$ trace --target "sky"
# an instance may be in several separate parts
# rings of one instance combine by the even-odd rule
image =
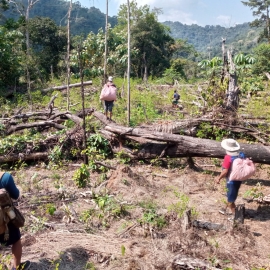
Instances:
[[[220,25],[224,27],[231,27],[237,24],[241,24],[245,22],[250,22],[255,19],[252,15],[252,10],[248,7],[242,4],[241,0],[137,0],[138,6],[148,5],[152,8],[161,8],[163,13],[159,15],[158,20],[161,22],[167,21],[180,22],[187,25],[196,24],[201,26],[210,25]],[[87,7],[89,8],[93,6],[101,10],[101,12],[106,13],[106,0],[78,0],[83,7]],[[109,16],[117,15],[120,4],[127,3],[127,0],[109,0],[108,2]]]

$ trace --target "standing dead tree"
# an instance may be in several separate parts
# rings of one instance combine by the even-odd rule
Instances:
[[[237,82],[237,77],[235,63],[234,65],[232,54],[232,50],[228,49],[227,52],[227,58],[226,55],[225,45],[226,39],[223,38],[222,41],[223,64],[223,69],[221,82],[222,81],[223,82],[228,80],[228,87],[226,93],[227,99],[226,108],[234,111],[238,109],[239,105],[239,97],[240,91]]]

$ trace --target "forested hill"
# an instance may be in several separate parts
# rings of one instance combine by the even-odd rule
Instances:
[[[78,35],[82,34],[86,35],[91,32],[97,33],[100,28],[104,29],[105,23],[105,14],[98,9],[94,7],[89,8],[81,6],[80,2],[77,1],[72,4],[71,23],[71,33],[74,35]],[[32,8],[30,12],[30,19],[37,16],[48,17],[54,20],[59,26],[63,26],[67,25],[67,15],[70,4],[70,1],[60,0],[48,0],[37,2]],[[14,18],[18,17],[18,13],[15,8],[9,10],[3,13],[6,18]],[[107,18],[112,27],[117,24],[117,16]],[[27,0],[23,0],[23,4],[27,7]]]
[[[195,24],[191,25],[187,25],[177,22],[166,21],[163,24],[170,27],[171,31],[171,35],[175,38],[183,39],[194,46],[197,51],[206,53],[212,57],[221,54],[221,44],[222,38],[226,38],[226,44],[233,47],[236,52],[250,52],[251,49],[257,45],[258,33],[255,29],[250,27],[248,23],[240,24],[233,27],[226,28],[218,25],[216,26],[209,26],[202,27]]]
[[[194,24],[192,25],[187,25],[177,22],[166,21],[162,24],[169,26],[171,30],[171,35],[175,38],[183,39],[194,46],[196,50],[208,56],[213,57],[221,54],[221,42],[222,38],[226,38],[226,42],[227,46],[232,46],[236,52],[250,52],[252,48],[256,46],[259,31],[250,27],[248,23],[240,24],[233,27],[226,28],[221,26],[208,26],[202,27]],[[72,35],[79,35],[83,34],[85,36],[92,31],[92,32],[97,33],[100,28],[104,29],[105,23],[105,14],[98,9],[94,7],[89,8],[81,6],[80,2],[77,1],[72,4],[71,23],[71,31]],[[67,15],[70,3],[69,1],[63,0],[47,0],[37,2],[32,8],[30,12],[30,17],[32,18],[37,16],[48,17],[52,19],[60,26],[67,26]],[[18,13],[15,7],[3,13],[5,18],[18,18]],[[113,28],[117,23],[117,16],[109,17],[109,22]],[[22,0],[22,2],[26,7],[29,0]]]

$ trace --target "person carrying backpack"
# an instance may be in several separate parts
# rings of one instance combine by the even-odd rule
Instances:
[[[108,77],[108,81],[104,86],[101,92],[100,99],[101,100],[103,100],[105,104],[105,114],[107,118],[107,120],[112,120],[112,111],[114,104],[115,99],[116,101],[116,93],[117,89],[115,84],[113,82],[113,78],[114,77],[110,76]],[[108,115],[108,111],[109,113],[109,118]]]
[[[227,204],[226,208],[228,207],[231,211],[233,218],[228,218],[230,219],[234,219],[235,213],[235,209],[236,207],[235,202],[237,198],[240,187],[242,182],[238,181],[230,180],[230,174],[232,166],[233,160],[239,156],[239,154],[240,146],[238,142],[233,139],[226,139],[221,142],[221,144],[222,148],[226,150],[226,154],[223,161],[222,166],[222,171],[218,177],[215,180],[216,183],[219,184],[222,178],[226,178],[227,182],[226,184],[227,192]],[[223,209],[219,211],[222,214],[226,214],[226,209]]]
[[[177,107],[179,99],[180,99],[180,95],[178,94],[176,90],[174,92],[172,103],[173,107]]]
[[[26,261],[22,263],[21,264],[22,249],[21,236],[20,229],[14,226],[12,222],[9,221],[7,225],[9,235],[7,240],[6,237],[5,233],[0,234],[0,244],[6,246],[7,246],[11,245],[12,247],[13,263],[12,270],[25,270],[29,269],[31,264],[30,261]],[[20,194],[19,190],[15,184],[12,175],[6,172],[4,173],[0,173],[0,189],[4,189],[8,192],[10,197],[15,200],[17,200],[18,199]]]

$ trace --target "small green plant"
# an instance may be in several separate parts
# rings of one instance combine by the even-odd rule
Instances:
[[[94,264],[95,263],[89,262],[87,262],[84,268],[84,270],[97,270],[97,269]]]
[[[9,269],[9,265],[11,264],[12,260],[12,256],[11,254],[5,255],[4,254],[0,254],[0,270],[5,270]]]
[[[258,182],[255,187],[253,187],[245,192],[243,196],[244,198],[261,199],[264,197],[263,191],[263,187],[261,183],[262,182]]]
[[[208,259],[212,266],[214,267],[218,265],[219,261],[217,257],[215,256],[213,256]]]
[[[111,152],[108,140],[103,137],[99,134],[92,134],[87,140],[87,144],[88,146],[85,152],[90,158],[92,160],[99,160],[107,158]]]
[[[168,224],[164,216],[157,214],[156,210],[154,209],[145,209],[143,214],[142,218],[138,219],[139,223],[144,224],[148,224],[159,229],[161,229]]]
[[[122,245],[121,248],[121,255],[124,256],[126,251],[126,249],[124,245]]]
[[[130,162],[130,158],[124,151],[120,151],[116,153],[116,157],[119,159],[122,164],[128,164]]]
[[[220,159],[217,158],[213,158],[211,159],[216,167],[220,167],[221,165]]]
[[[61,258],[53,260],[50,260],[51,264],[54,268],[54,270],[59,270],[60,265],[61,261]],[[61,256],[61,255],[64,253],[60,252],[59,253],[60,258]]]
[[[82,188],[86,187],[89,181],[90,175],[89,171],[86,165],[84,164],[82,164],[80,168],[76,170],[72,178],[75,183],[77,187]]]
[[[208,123],[201,123],[197,131],[196,137],[203,138],[211,139],[215,140],[220,141],[225,137],[229,136],[230,132],[230,131],[222,129],[216,126],[214,126]]]
[[[48,220],[44,217],[38,217],[38,219],[37,220],[33,220],[30,224],[29,227],[29,231],[32,233],[36,233],[41,231],[45,229],[45,225],[43,224]]]
[[[50,152],[48,156],[49,161],[54,164],[58,164],[58,166],[61,162],[62,158],[62,147],[58,145],[56,145]]]
[[[46,213],[51,214],[49,215],[53,215],[56,210],[56,208],[54,204],[47,204],[46,207]]]
[[[179,218],[181,218],[183,216],[184,212],[188,210],[189,201],[189,197],[187,195],[180,192],[175,189],[173,189],[173,192],[176,197],[177,198],[180,200],[175,203],[172,203],[172,204],[168,206],[168,211],[176,213]],[[193,211],[195,214],[195,209]]]

